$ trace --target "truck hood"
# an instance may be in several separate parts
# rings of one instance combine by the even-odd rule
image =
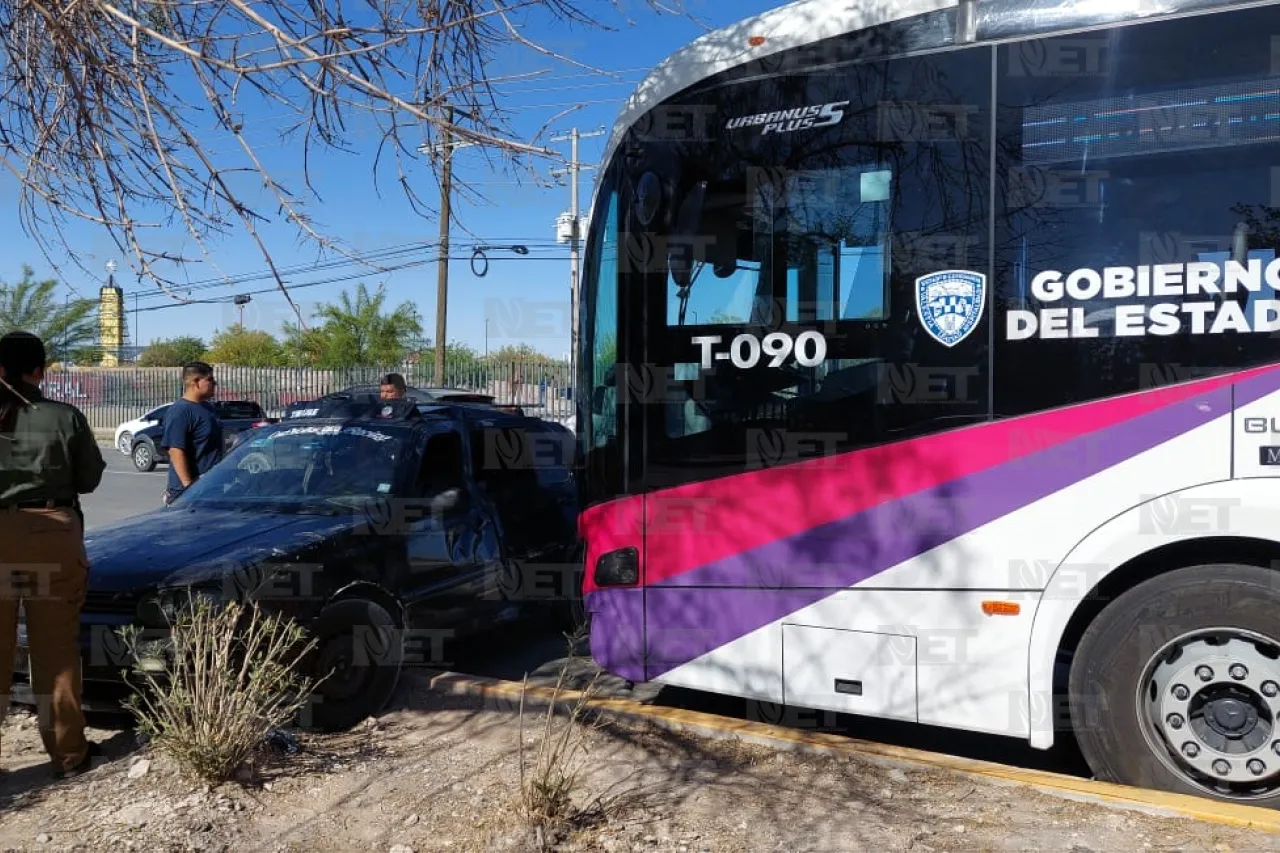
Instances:
[[[333,538],[368,526],[361,516],[280,513],[242,510],[164,508],[87,532],[85,544],[90,563],[89,590],[95,592],[139,591],[157,586],[184,585],[222,577],[226,573],[268,558],[284,558]]]

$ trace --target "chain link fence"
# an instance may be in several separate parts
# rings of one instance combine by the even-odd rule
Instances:
[[[69,368],[47,373],[41,390],[47,398],[73,404],[83,412],[97,433],[111,432],[117,426],[181,396],[181,367]],[[392,371],[402,374],[410,386],[425,389],[436,387],[432,363],[395,367],[361,367],[333,370],[306,368],[258,368],[214,365],[219,385],[218,400],[253,400],[271,416],[279,417],[290,403],[311,399],[355,385],[376,384],[381,376]],[[516,361],[448,365],[445,386],[491,395],[497,403],[521,405],[527,414],[556,421],[573,428],[573,397],[569,365],[561,363]]]

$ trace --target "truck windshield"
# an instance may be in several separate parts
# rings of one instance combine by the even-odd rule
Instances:
[[[240,504],[253,506],[314,507],[352,505],[367,500],[388,497],[394,490],[400,461],[407,447],[399,430],[376,428],[350,424],[300,424],[294,423],[261,428],[254,438],[237,447],[179,498],[182,505],[199,503]]]

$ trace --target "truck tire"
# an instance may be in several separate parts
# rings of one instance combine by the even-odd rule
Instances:
[[[1219,564],[1181,568],[1148,580],[1120,595],[1085,630],[1072,661],[1068,685],[1072,728],[1087,764],[1100,780],[1271,808],[1280,808],[1280,586],[1278,573],[1251,565]]]
[[[311,654],[311,676],[324,679],[314,690],[302,722],[322,731],[346,731],[366,718],[377,715],[391,698],[397,686],[404,660],[403,633],[387,610],[378,603],[365,599],[346,599],[329,604],[319,615],[310,629],[317,643]]]

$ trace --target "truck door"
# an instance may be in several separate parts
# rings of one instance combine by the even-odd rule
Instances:
[[[409,568],[406,596],[413,621],[424,627],[439,627],[489,617],[497,602],[491,591],[495,584],[487,575],[499,557],[496,532],[482,501],[478,500],[467,472],[465,445],[461,433],[449,429],[431,435],[425,446],[414,490],[424,509],[410,521],[407,547]],[[452,494],[452,505],[433,512],[431,503]]]

